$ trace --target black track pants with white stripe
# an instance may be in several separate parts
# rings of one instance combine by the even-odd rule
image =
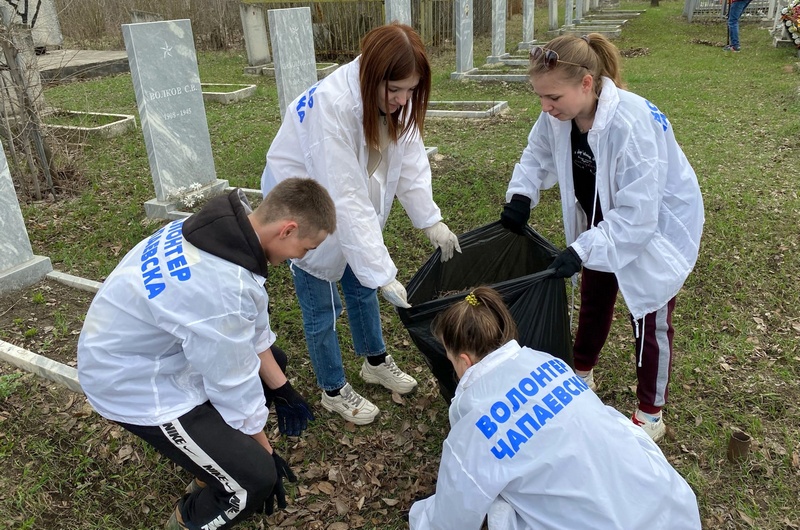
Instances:
[[[143,439],[163,455],[208,485],[197,493],[184,496],[180,504],[184,523],[191,530],[231,529],[251,514],[262,510],[266,499],[272,491],[277,479],[273,458],[259,443],[250,436],[230,427],[210,402],[206,402],[173,421],[157,426],[143,426],[120,423],[122,427]],[[273,347],[273,353],[284,372],[286,363],[285,354]]]

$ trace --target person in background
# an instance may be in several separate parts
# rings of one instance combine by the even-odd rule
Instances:
[[[739,37],[739,21],[744,12],[752,0],[729,0],[727,19],[728,33],[728,44],[722,49],[725,51],[736,52],[740,52],[741,49]]]
[[[638,529],[701,529],[697,498],[688,484],[670,465],[654,441],[613,408],[605,406],[566,363],[546,353],[518,345],[517,326],[499,294],[491,288],[481,286],[437,316],[432,326],[434,336],[440,341],[460,380],[449,409],[450,429],[443,448],[435,494],[412,505],[409,514],[410,530],[478,530],[487,517],[489,530]]]
[[[78,377],[89,402],[101,416],[116,422],[194,476],[165,527],[170,530],[185,528],[231,528],[253,513],[286,507],[283,479],[295,480],[291,469],[272,447],[264,431],[270,402],[275,404],[280,432],[299,436],[313,416],[305,399],[293,389],[286,376],[287,355],[274,345],[276,338],[270,327],[265,283],[269,266],[303,256],[336,230],[335,207],[327,191],[312,179],[291,178],[278,185],[253,212],[241,190],[211,199],[199,212],[186,219],[173,221],[133,248],[107,278],[91,303],[78,341]]]
[[[410,26],[393,23],[370,30],[363,39],[361,55],[308,89],[289,105],[281,126],[268,151],[260,188],[265,195],[279,182],[301,171],[327,188],[336,204],[338,231],[315,250],[292,263],[293,280],[302,312],[307,346],[322,395],[322,407],[357,425],[369,424],[379,415],[379,408],[356,392],[346,379],[335,323],[343,308],[336,282],[344,294],[355,354],[364,359],[359,372],[365,383],[378,384],[402,395],[414,391],[418,381],[400,369],[386,349],[382,333],[377,289],[395,306],[409,308],[405,287],[396,279],[398,270],[381,235],[396,196],[415,227],[423,230],[445,261],[460,249],[457,238],[442,221],[441,211],[432,198],[431,170],[422,140],[423,124],[430,92],[431,72],[422,41]]]
[[[540,191],[559,184],[567,247],[550,266],[556,278],[571,277],[581,271],[579,318],[573,352],[575,369],[595,389],[593,370],[610,331],[617,293],[621,292],[630,313],[635,340],[638,406],[631,419],[657,441],[667,432],[661,413],[667,399],[673,356],[673,316],[677,294],[697,261],[704,218],[703,203],[696,175],[677,142],[670,122],[655,104],[622,88],[619,51],[606,37],[595,33],[582,37],[567,35],[557,37],[544,46],[531,48],[530,82],[542,105],[542,112],[531,130],[526,147],[508,185],[501,221],[509,230],[518,231],[527,223],[531,210],[540,200]]]

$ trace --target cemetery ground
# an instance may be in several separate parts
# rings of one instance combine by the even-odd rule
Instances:
[[[800,291],[795,287],[800,258],[798,171],[800,156],[800,79],[793,50],[773,48],[767,31],[749,23],[742,26],[743,52],[731,55],[703,42],[725,42],[724,24],[688,24],[680,15],[684,2],[663,0],[660,7],[623,3],[621,7],[648,10],[627,24],[616,43],[625,53],[623,76],[631,90],[646,97],[666,113],[699,178],[705,201],[706,222],[698,264],[679,295],[675,316],[675,357],[669,404],[664,413],[670,431],[660,448],[696,491],[705,528],[786,530],[800,528]],[[279,437],[273,418],[268,423],[270,439],[298,474],[299,481],[290,487],[290,508],[271,517],[258,517],[240,526],[246,530],[276,527],[307,529],[401,529],[411,500],[433,492],[442,442],[447,432],[447,408],[422,358],[390,306],[382,306],[387,350],[421,382],[417,393],[402,398],[361,382],[345,324],[341,328],[347,379],[383,411],[373,426],[348,426],[322,409],[303,338],[300,313],[287,266],[272,268],[268,279],[273,327],[290,358],[290,380],[312,403],[318,418],[300,438]],[[93,413],[83,397],[0,362],[0,512],[8,528],[99,529],[159,529],[189,477],[139,441]],[[143,203],[155,195],[140,130],[112,139],[88,139],[62,156],[72,180],[61,185],[57,199],[21,205],[34,252],[51,258],[56,270],[101,282],[127,250],[164,223],[144,219]],[[453,49],[432,50],[434,100],[509,101],[505,114],[482,120],[428,119],[425,144],[440,148],[432,160],[434,194],[448,225],[458,234],[498,219],[507,183],[541,107],[526,84],[457,82],[448,79],[454,63]],[[218,178],[240,187],[258,188],[266,150],[280,123],[274,80],[242,76],[244,52],[198,53],[201,80],[208,83],[258,83],[255,96],[229,105],[205,104]],[[92,294],[47,281],[0,298],[0,339],[74,366],[76,338]],[[633,350],[630,325],[622,302],[597,370],[600,399],[627,414],[635,407]],[[45,95],[51,105],[71,110],[137,114],[130,75],[48,88]],[[405,284],[430,254],[429,243],[396,205],[384,237]],[[558,191],[546,191],[530,219],[534,228],[561,248],[564,244]],[[754,440],[749,460],[730,464],[724,455],[732,429],[747,431]],[[476,66],[490,52],[488,39],[478,39],[475,48]],[[543,37],[548,14],[537,11],[537,37]],[[520,31],[516,17],[508,27],[509,43]]]

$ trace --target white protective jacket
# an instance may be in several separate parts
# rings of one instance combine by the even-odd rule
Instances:
[[[603,213],[603,222],[587,231],[587,216],[595,212],[583,212],[575,197],[572,170],[570,123],[542,113],[532,129],[520,161],[515,167],[506,195],[507,202],[515,193],[531,198],[532,207],[539,203],[539,191],[559,184],[566,240],[578,254],[587,268],[616,274],[621,292],[630,312],[636,320],[662,307],[677,294],[696,262],[704,220],[703,202],[696,176],[675,138],[669,120],[652,103],[637,95],[617,88],[609,78],[604,79],[593,125],[587,136],[596,161],[596,191]]]
[[[414,227],[422,229],[431,226],[442,219],[440,210],[433,200],[430,165],[419,132],[399,138],[398,144],[390,142],[382,156],[389,159],[384,172],[377,171],[370,177],[367,170],[368,152],[362,124],[363,108],[359,82],[359,57],[314,85],[289,105],[283,123],[268,151],[260,189],[265,196],[279,181],[290,177],[309,176],[325,187],[335,203],[337,216],[337,230],[316,249],[311,251],[302,259],[294,260],[294,265],[323,280],[339,281],[348,263],[362,286],[378,289],[396,278],[397,269],[383,241],[382,231],[396,195],[406,211]]]
[[[80,383],[91,405],[105,418],[125,423],[153,426],[174,420],[208,400],[231,427],[250,435],[260,432],[266,423],[268,412],[259,374],[260,362],[258,355],[273,344],[276,338],[270,328],[265,287],[266,261],[254,230],[246,237],[234,230],[219,230],[220,225],[248,227],[245,211],[231,212],[225,201],[235,202],[235,192],[229,197],[218,197],[203,210],[218,204],[227,216],[202,217],[201,212],[186,220],[174,221],[134,247],[103,283],[90,306],[78,343],[78,372]],[[251,270],[201,249],[188,241],[181,230],[191,221],[199,223],[194,235],[211,247],[222,248],[245,264],[252,263]]]
[[[518,529],[555,530],[573,529],[622,530],[645,529],[701,529],[697,499],[686,481],[672,468],[660,450],[642,429],[602,402],[563,361],[511,341],[468,369],[460,381],[449,410],[451,429],[444,443],[435,495],[411,505],[410,530],[478,530],[496,499],[502,499],[516,511],[516,522],[506,527]]]

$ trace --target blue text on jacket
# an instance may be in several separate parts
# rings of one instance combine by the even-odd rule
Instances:
[[[495,402],[490,409],[490,414],[485,414],[476,422],[476,426],[486,438],[491,440],[499,431],[499,425],[504,424],[529,401],[527,397],[534,397],[540,390],[549,392],[540,399],[543,406],[535,402],[514,422],[513,427],[506,429],[491,449],[493,455],[498,461],[507,456],[512,459],[523,444],[533,437],[538,430],[568,406],[574,398],[589,388],[579,376],[575,375],[563,381],[555,382],[561,375],[568,373],[568,366],[560,359],[553,359],[541,364],[505,394],[506,399]]]
[[[308,90],[307,94],[303,95],[298,101],[296,108],[298,115],[300,123],[302,123],[307,113],[303,110],[307,105],[309,109],[313,108],[314,102],[313,95],[317,88],[316,84]]]
[[[651,114],[656,121],[661,124],[663,131],[667,130],[669,122],[665,114],[660,111],[654,104],[647,100],[645,100],[646,104],[650,110]]]
[[[184,219],[174,222],[156,231],[149,239],[142,252],[141,259],[141,270],[144,287],[148,292],[148,299],[153,299],[166,289],[161,270],[161,265],[157,253],[162,234],[166,231],[165,240],[163,247],[166,260],[166,265],[170,275],[180,281],[187,281],[191,276],[191,270],[183,254],[182,239],[182,226]]]

